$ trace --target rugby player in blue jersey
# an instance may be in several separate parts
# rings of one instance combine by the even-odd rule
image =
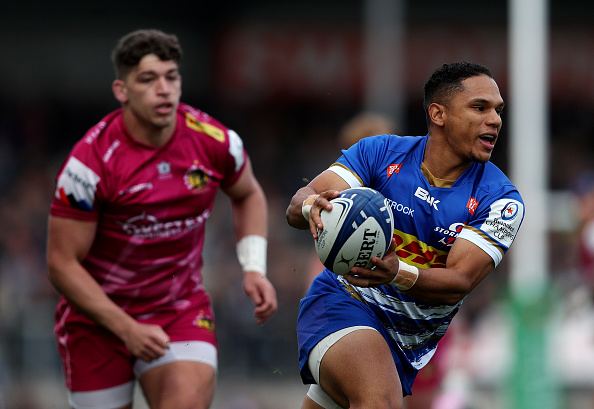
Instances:
[[[326,269],[316,277],[300,306],[297,328],[299,347],[300,374],[304,383],[311,385],[303,404],[303,409],[324,408],[399,409],[403,407],[403,397],[412,394],[412,387],[417,371],[428,363],[465,297],[499,264],[515,238],[524,217],[524,204],[518,191],[505,175],[490,160],[501,129],[504,103],[497,84],[488,68],[475,63],[461,62],[443,65],[433,72],[424,86],[424,106],[429,134],[422,136],[379,135],[363,139],[342,153],[338,160],[294,195],[286,213],[288,223],[295,228],[309,230],[314,238],[321,227],[320,211],[332,208],[331,199],[347,188],[366,186],[377,190],[390,200],[395,221],[394,235],[391,247],[384,259],[374,258],[373,269],[351,268],[351,274],[339,276]]]

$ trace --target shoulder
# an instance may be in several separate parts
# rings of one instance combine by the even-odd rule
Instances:
[[[244,149],[243,141],[235,131],[225,126],[216,119],[206,113],[187,104],[179,103],[178,112],[182,117],[183,124],[177,126],[183,127],[184,132],[191,137],[195,138],[213,155],[228,161],[232,160],[236,172],[243,168],[246,161],[247,154]]]
[[[477,181],[478,187],[481,190],[490,195],[499,196],[514,192],[515,199],[522,201],[521,199],[520,193],[514,185],[501,169],[491,162],[487,162],[482,164],[478,164],[480,168],[479,177]]]
[[[424,149],[426,141],[426,137],[412,136],[384,135],[378,135],[365,138],[360,141],[347,151],[343,151],[343,153],[348,153],[352,152],[355,156],[360,156],[364,158],[373,158],[374,161],[380,161],[397,162],[412,154],[413,157],[418,157],[422,158],[422,151],[420,154],[416,153]]]
[[[415,136],[402,136],[385,134],[387,135],[381,135],[373,136],[362,139],[359,143],[362,146],[380,148],[395,151],[407,152],[424,143],[427,137]]]
[[[231,130],[216,119],[205,112],[186,104],[180,103],[178,108],[178,112],[182,117],[182,125],[187,131],[200,136],[204,136],[213,141],[224,144],[230,143],[232,138],[239,137],[236,133]]]
[[[87,131],[84,136],[75,143],[71,150],[69,157],[75,157],[80,161],[94,167],[100,164],[105,159],[125,141],[121,132],[121,127],[117,125],[121,118],[121,108],[110,113],[104,117]]]

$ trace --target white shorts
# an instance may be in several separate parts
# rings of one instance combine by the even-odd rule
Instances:
[[[326,409],[341,409],[322,389],[319,385],[319,379],[320,365],[323,357],[330,348],[333,345],[339,340],[346,335],[357,330],[366,329],[376,330],[375,328],[367,326],[354,326],[342,329],[331,334],[322,339],[317,345],[313,347],[309,355],[308,362],[308,366],[317,384],[312,384],[307,392],[307,396],[319,405]]]
[[[181,342],[172,342],[163,356],[151,362],[147,362],[137,358],[133,368],[135,376],[138,378],[147,371],[153,368],[176,361],[188,361],[201,362],[211,366],[217,371],[218,355],[217,348],[210,343],[202,341],[185,341]],[[135,382],[131,381],[121,385],[105,389],[92,391],[78,392],[68,391],[68,401],[71,406],[76,409],[113,409],[128,405],[133,402],[134,392],[134,386]]]

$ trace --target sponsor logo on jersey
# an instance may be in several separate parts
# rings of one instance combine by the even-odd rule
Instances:
[[[197,160],[189,169],[188,169],[184,175],[184,182],[189,190],[201,189],[209,183],[210,177],[204,170],[200,169],[197,165]]]
[[[433,267],[436,268],[445,268],[448,252],[437,249],[417,239],[416,237],[395,229],[394,237],[396,240],[396,252],[397,256],[407,263],[423,268]]]
[[[143,183],[135,185],[129,188],[122,190],[117,195],[121,196],[125,194],[133,194],[139,192],[143,190],[149,190],[153,188],[153,184],[150,182],[146,182],[148,183]]]
[[[471,196],[466,206],[471,214],[474,215],[479,203],[476,198],[472,197]]]
[[[189,128],[194,130],[200,132],[204,133],[212,137],[216,140],[220,142],[225,142],[225,131],[213,125],[204,122],[198,121],[198,119],[189,113],[186,113],[186,124]]]
[[[94,141],[97,137],[107,125],[107,122],[103,121],[100,121],[88,134],[85,138],[85,143],[90,144]]]
[[[437,211],[439,210],[437,204],[441,201],[430,196],[429,192],[424,189],[420,187],[418,187],[414,195],[416,197],[427,203],[430,207],[432,207]]]
[[[398,163],[400,164],[392,164],[387,167],[387,176],[388,178],[392,176],[395,173],[399,173],[402,165],[402,163]]]
[[[176,220],[172,220],[165,222],[159,221],[155,216],[144,213],[130,218],[125,222],[119,223],[126,234],[138,239],[170,238],[202,226],[210,215],[210,211],[206,209],[203,213],[197,216]]]
[[[398,212],[402,213],[411,217],[414,217],[414,209],[396,202],[390,199],[387,199],[388,205],[392,210]]]
[[[442,244],[449,247],[452,246],[456,238],[459,234],[466,223],[461,223],[457,222],[459,223],[454,223],[450,225],[447,229],[439,226],[435,227],[434,231],[439,233],[444,236],[438,241]]]
[[[80,210],[92,211],[97,185],[101,179],[95,172],[73,156],[71,156],[65,166],[57,181],[57,185],[55,195],[60,201]]]
[[[107,163],[110,159],[115,151],[121,144],[119,140],[115,140],[110,146],[104,155],[102,160],[103,160],[104,163]]]
[[[209,331],[214,332],[215,326],[213,321],[210,316],[202,311],[201,310],[195,318],[194,317],[193,323],[196,327],[208,330]]]

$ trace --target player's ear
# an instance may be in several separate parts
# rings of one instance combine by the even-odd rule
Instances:
[[[442,127],[445,123],[445,108],[442,104],[432,103],[428,108],[428,112],[430,120],[436,125]]]
[[[112,91],[116,99],[122,104],[126,103],[128,101],[127,88],[124,82],[125,81],[119,80],[121,79],[117,79],[113,81],[112,86]]]

